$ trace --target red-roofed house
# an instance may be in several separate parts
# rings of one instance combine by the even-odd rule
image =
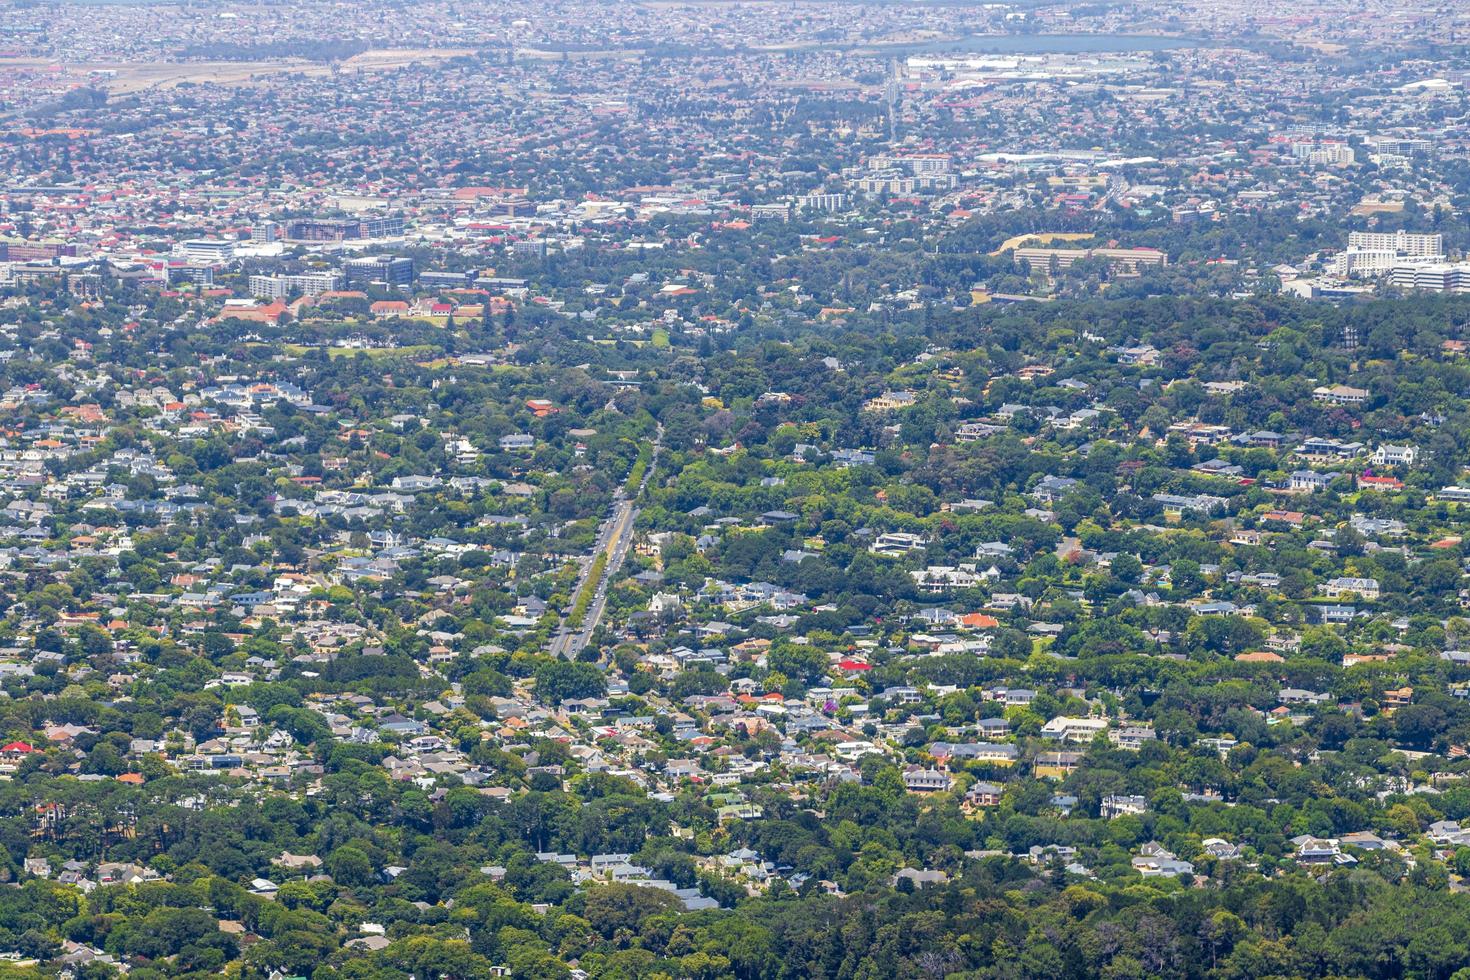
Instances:
[[[1386,477],[1364,474],[1357,477],[1357,488],[1362,489],[1368,489],[1386,492],[1397,492],[1403,489],[1405,485],[1401,480],[1393,477]]]

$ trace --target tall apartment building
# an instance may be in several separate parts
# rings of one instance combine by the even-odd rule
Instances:
[[[917,193],[952,190],[958,183],[958,178],[953,173],[927,173],[910,176],[902,176],[889,173],[874,173],[863,176],[853,181],[853,186],[864,194],[875,194],[888,193],[894,195],[909,195]]]
[[[1392,251],[1406,257],[1431,258],[1444,255],[1444,244],[1443,235],[1438,233],[1427,234],[1413,233],[1399,230],[1391,233],[1350,232],[1348,244],[1349,249],[1384,251]]]
[[[1345,142],[1325,141],[1323,142],[1297,142],[1291,144],[1291,154],[1293,158],[1314,166],[1344,166],[1353,164],[1356,158],[1354,149]]]
[[[548,245],[546,240],[537,238],[519,240],[511,243],[509,247],[512,254],[520,258],[543,259],[548,255]]]
[[[1443,262],[1445,258],[1443,238],[1441,234],[1417,234],[1401,230],[1391,233],[1350,232],[1347,250],[1335,257],[1331,269],[1337,275],[1360,277],[1387,274],[1405,265]]]
[[[799,196],[796,200],[796,204],[800,208],[824,211],[840,211],[848,206],[848,195],[841,193],[822,193],[818,192]]]
[[[342,281],[342,275],[335,271],[283,275],[252,275],[249,279],[249,289],[253,296],[268,299],[284,299],[291,295],[313,296],[340,288]]]
[[[951,157],[947,154],[915,154],[882,154],[873,156],[868,163],[869,169],[881,171],[888,170],[897,170],[906,171],[914,176],[950,173],[951,167]]]

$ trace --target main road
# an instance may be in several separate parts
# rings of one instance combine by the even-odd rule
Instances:
[[[584,564],[571,603],[563,615],[562,622],[549,647],[550,655],[574,659],[588,644],[605,611],[608,585],[621,566],[632,543],[634,526],[638,512],[636,503],[655,471],[660,450],[663,430],[660,424],[649,463],[638,488],[629,498],[621,487],[615,492],[613,512],[599,529],[596,548]],[[582,626],[574,631],[567,623],[567,618],[579,597],[588,587],[597,568],[596,557],[602,554],[607,556],[583,619]]]

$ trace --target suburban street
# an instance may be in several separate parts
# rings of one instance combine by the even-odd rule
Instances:
[[[623,562],[632,543],[634,526],[638,512],[635,503],[655,471],[661,444],[662,429],[660,425],[649,465],[637,490],[630,499],[619,488],[612,513],[600,527],[596,547],[585,561],[576,587],[572,594],[572,604],[582,594],[596,568],[596,555],[607,554],[607,559],[580,629],[573,632],[565,621],[571,610],[571,605],[564,611],[562,625],[551,641],[549,651],[553,656],[573,658],[588,644],[605,611],[608,585]]]

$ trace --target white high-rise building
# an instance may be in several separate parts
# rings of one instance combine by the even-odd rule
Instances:
[[[1353,164],[1356,159],[1354,148],[1345,142],[1329,141],[1320,142],[1299,142],[1291,144],[1291,154],[1293,158],[1314,166],[1345,166]]]
[[[342,274],[332,271],[286,275],[253,275],[249,277],[249,288],[252,295],[263,299],[284,299],[291,295],[313,296],[341,288]]]
[[[1393,272],[1400,267],[1416,264],[1442,263],[1445,259],[1443,236],[1437,233],[1429,234],[1411,233],[1401,230],[1390,233],[1350,232],[1347,250],[1335,257],[1331,271],[1340,276],[1371,277]]]
[[[233,260],[235,251],[235,242],[222,239],[195,239],[182,241],[176,247],[176,252],[191,263],[210,264],[224,264]]]
[[[1400,230],[1390,233],[1350,232],[1348,247],[1355,250],[1392,251],[1406,257],[1423,258],[1435,258],[1444,254],[1443,235],[1438,233],[1427,234],[1413,233]]]

